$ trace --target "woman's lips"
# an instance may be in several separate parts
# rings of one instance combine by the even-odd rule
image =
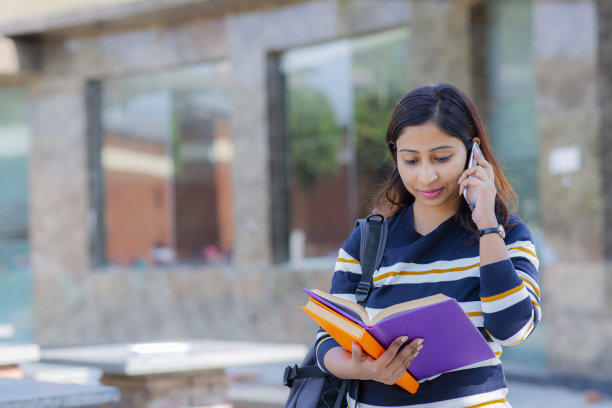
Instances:
[[[432,190],[420,190],[420,193],[426,198],[430,199],[434,198],[439,195],[442,190],[442,188],[438,189]]]

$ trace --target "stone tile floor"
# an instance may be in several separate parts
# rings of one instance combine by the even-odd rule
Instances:
[[[514,408],[612,408],[612,396],[607,394],[590,392],[586,390],[573,389],[553,384],[539,384],[515,380],[509,380],[508,384],[509,390],[508,399]],[[284,366],[276,365],[270,365],[263,368],[239,368],[234,370],[232,374],[243,376],[246,382],[234,384],[230,389],[230,396],[235,400],[243,400],[250,397],[256,406],[266,406],[265,401],[269,402],[269,406],[282,406],[288,392],[287,388],[279,385]],[[588,397],[594,395],[600,396],[602,401],[590,402]],[[255,383],[249,383],[248,378],[257,379]]]
[[[592,394],[585,390],[575,390],[559,386],[532,384],[522,382],[508,381],[509,390],[508,399],[514,408],[612,408],[612,397],[600,394],[603,399],[599,402],[588,402],[588,396]]]
[[[587,397],[587,392],[579,391],[557,386],[535,385],[517,382],[509,382],[509,400],[514,408],[612,408],[612,398],[604,396],[601,402],[588,402]],[[283,387],[266,385],[244,385],[236,384],[231,387],[230,394],[233,401],[244,401],[248,398],[254,406],[282,406],[287,394],[287,389]]]

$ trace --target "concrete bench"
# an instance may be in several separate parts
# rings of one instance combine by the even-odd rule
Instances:
[[[32,344],[0,343],[0,377],[7,378],[21,378],[23,375],[19,365],[24,363],[38,361],[40,357],[40,349],[38,345]]]
[[[27,379],[10,379],[0,378],[0,408],[57,408],[102,407],[109,403],[119,402],[119,391],[115,388],[101,385],[93,386],[48,383]]]
[[[14,365],[34,361],[38,361],[40,357],[40,347],[35,344],[0,343],[0,366]]]
[[[233,377],[227,375],[225,370],[230,367],[297,361],[301,360],[307,351],[306,346],[299,344],[290,344],[204,340],[142,344],[114,344],[42,350],[41,361],[45,363],[79,365],[102,369],[103,373],[100,383],[118,387],[121,393],[121,402],[112,407],[125,408],[196,407],[203,406],[231,406],[228,394],[228,389]]]

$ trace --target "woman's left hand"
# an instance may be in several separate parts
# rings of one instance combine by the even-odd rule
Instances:
[[[484,158],[478,150],[474,156],[478,165],[464,171],[457,182],[460,184],[459,193],[461,196],[465,188],[469,188],[477,193],[476,203],[472,211],[472,219],[479,229],[494,227],[499,225],[495,215],[495,201],[497,193],[493,168]],[[474,175],[474,177],[469,176]]]

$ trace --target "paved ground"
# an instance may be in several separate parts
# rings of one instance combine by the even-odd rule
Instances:
[[[508,380],[509,392],[508,398],[514,408],[612,408],[612,396],[586,389],[573,389],[553,384],[547,385],[524,382],[525,381]],[[246,383],[233,386],[230,391],[233,398],[240,400],[247,397],[254,401],[260,401],[261,406],[266,406],[265,401],[269,402],[268,407],[275,405],[280,407],[286,398],[288,388],[278,386],[282,373],[283,368],[278,365],[271,365],[262,369],[246,368],[234,370],[234,374],[242,375],[247,380],[257,378],[257,384],[250,384]],[[598,402],[590,402],[589,399],[596,396],[600,396],[602,400]],[[542,378],[537,381],[542,383]]]
[[[509,400],[514,408],[612,408],[612,398],[604,396],[603,400],[599,402],[589,402],[586,397],[591,394],[583,391],[571,390],[557,386],[534,385],[516,382],[509,382]],[[234,385],[229,392],[233,401],[243,401],[248,400],[253,406],[270,407],[274,406],[281,407],[286,398],[287,389],[282,387],[266,385]]]
[[[536,385],[520,382],[508,382],[509,388],[509,393],[508,397],[510,402],[514,408],[612,408],[612,398],[602,394],[603,400],[600,402],[588,402],[587,397],[593,394],[587,391],[573,390],[558,386]]]

